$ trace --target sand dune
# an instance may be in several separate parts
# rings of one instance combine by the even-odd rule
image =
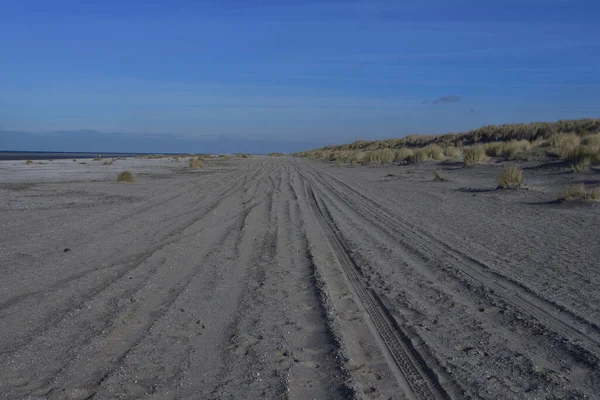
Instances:
[[[118,398],[315,398],[421,399],[470,398],[507,399],[538,398],[594,398],[600,391],[600,300],[599,243],[600,208],[589,204],[556,204],[551,182],[561,186],[563,178],[544,168],[525,171],[529,190],[492,190],[498,166],[444,167],[445,182],[432,180],[433,165],[375,168],[343,168],[290,157],[258,157],[207,162],[204,169],[188,169],[186,161],[127,159],[106,167],[90,160],[85,165],[67,160],[31,165],[10,161],[0,162],[0,271],[0,398]],[[134,172],[136,183],[117,183],[116,175],[125,168]]]

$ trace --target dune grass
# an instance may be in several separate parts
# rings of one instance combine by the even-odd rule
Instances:
[[[568,187],[559,199],[563,201],[574,200],[589,200],[600,201],[600,186],[594,188],[586,191],[584,184],[576,184]]]
[[[489,157],[486,153],[486,148],[482,145],[476,145],[471,147],[465,148],[464,153],[464,164],[467,166],[476,163],[481,163],[489,161]]]
[[[26,160],[26,165],[30,165],[33,164],[32,160]]]
[[[395,149],[395,154],[394,161],[401,161],[405,162],[410,160],[414,155],[414,151],[412,149],[406,148],[401,148],[396,150]]]
[[[119,173],[117,181],[120,182],[126,182],[131,183],[135,182],[135,179],[130,171],[127,170],[120,173]]]
[[[268,154],[270,155],[268,156],[275,157],[284,157],[285,155],[284,153],[278,152],[273,152]]]
[[[498,177],[497,181],[498,187],[503,188],[516,188],[521,187],[524,181],[523,172],[518,166],[513,165],[506,168],[502,174]]]
[[[462,155],[462,151],[459,147],[453,146],[448,146],[443,150],[446,157],[455,159],[459,159]]]
[[[189,163],[189,167],[192,168],[204,168],[204,164],[203,160],[199,157],[197,158],[190,158]]]
[[[104,161],[103,165],[113,165],[114,161],[112,160],[110,161],[106,160],[108,161]]]

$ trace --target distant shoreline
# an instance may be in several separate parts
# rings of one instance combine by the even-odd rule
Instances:
[[[99,155],[105,158],[110,157],[132,157],[149,154],[151,153],[119,153],[81,152],[54,152],[32,151],[0,151],[0,160],[22,160],[59,159],[84,158],[93,158],[99,156]],[[164,153],[171,155],[177,155],[180,153]]]

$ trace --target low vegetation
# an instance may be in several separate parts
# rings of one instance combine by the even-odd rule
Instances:
[[[573,185],[567,188],[563,195],[558,199],[563,201],[572,200],[589,200],[600,201],[600,186],[594,188],[586,191],[584,184],[576,184],[578,185]]]
[[[109,160],[105,161],[104,161],[103,165],[113,165],[114,161],[115,160],[107,161]]]
[[[127,170],[120,173],[119,172],[118,178],[118,182],[127,182],[131,183],[135,182],[135,178],[134,178],[132,173],[131,172]]]
[[[418,163],[430,160],[439,161],[463,160],[465,165],[487,162],[492,158],[510,160],[530,160],[557,159],[562,161],[574,171],[582,171],[592,165],[600,164],[600,119],[584,119],[545,123],[517,124],[484,127],[464,133],[432,136],[414,135],[403,138],[371,141],[360,140],[349,144],[334,146],[328,146],[310,151],[296,153],[295,156],[304,157],[316,160],[335,162],[339,164],[348,163],[353,166],[361,164]]]
[[[93,161],[100,161],[103,159],[100,157],[95,157],[94,156]]]
[[[467,166],[476,163],[480,163],[489,161],[490,157],[487,155],[485,146],[481,145],[477,145],[464,149],[464,164]]]
[[[204,164],[203,160],[199,157],[197,158],[190,158],[189,163],[189,167],[192,168],[204,168]]]
[[[523,185],[524,180],[523,175],[523,171],[517,166],[512,165],[505,169],[503,173],[499,176],[497,181],[498,187],[503,188],[517,188]]]
[[[32,160],[26,160],[26,165],[31,165],[33,163]]]
[[[276,152],[269,153],[269,156],[274,157],[283,157],[286,155],[283,153],[277,152]]]

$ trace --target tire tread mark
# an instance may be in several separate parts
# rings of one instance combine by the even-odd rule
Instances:
[[[378,221],[382,223],[381,227],[388,225],[412,242],[421,252],[434,261],[451,266],[456,270],[485,287],[492,290],[508,303],[514,306],[557,333],[577,340],[585,348],[593,354],[597,354],[600,343],[599,327],[592,322],[585,319],[565,308],[541,297],[530,289],[511,279],[492,270],[483,264],[446,246],[436,245],[435,240],[404,226],[391,217],[389,212],[379,205],[375,205],[373,201],[338,179],[325,173],[328,177],[348,188],[370,204],[374,206],[372,211],[367,207],[353,204],[358,208],[358,212],[369,219]],[[438,247],[443,256],[436,255],[432,247]],[[582,325],[589,328],[587,332],[577,326]],[[348,196],[337,194],[342,199]]]
[[[441,385],[436,375],[425,363],[423,359],[412,345],[408,336],[398,326],[390,321],[388,315],[384,310],[382,304],[372,291],[368,290],[359,278],[358,267],[354,261],[349,255],[343,239],[334,223],[325,206],[321,207],[314,192],[305,176],[301,174],[305,183],[305,188],[309,202],[329,242],[361,301],[368,313],[387,348],[388,352],[406,379],[414,395],[419,399],[451,399],[448,394]],[[400,329],[393,329],[395,325]]]

